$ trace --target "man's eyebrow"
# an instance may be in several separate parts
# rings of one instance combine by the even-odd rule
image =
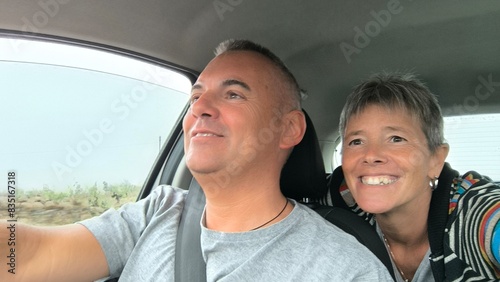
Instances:
[[[193,85],[191,89],[191,92],[194,90],[202,89],[202,85],[198,83],[197,83]]]
[[[224,80],[222,83],[223,86],[227,86],[238,85],[243,88],[249,91],[252,89],[249,86],[249,85],[242,81],[234,79],[226,79],[228,80]]]
[[[221,85],[225,87],[235,85],[237,85],[249,91],[251,90],[250,86],[246,83],[242,81],[235,79],[227,79],[222,82]],[[192,86],[191,91],[192,92],[195,90],[203,89],[203,87],[202,83],[196,83]]]

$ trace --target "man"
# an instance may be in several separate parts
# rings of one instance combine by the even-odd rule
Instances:
[[[206,195],[206,206],[202,221],[201,246],[207,264],[207,281],[387,281],[391,279],[385,268],[374,255],[354,239],[328,223],[313,211],[283,195],[279,186],[280,172],[293,147],[301,141],[305,131],[305,120],[300,104],[300,92],[296,80],[279,59],[267,49],[248,41],[227,41],[220,45],[214,58],[203,71],[192,88],[190,108],[183,121],[185,137],[185,155],[187,165]],[[17,254],[19,266],[17,277],[21,280],[76,281],[120,276],[120,281],[173,281],[176,233],[186,194],[183,190],[167,186],[159,186],[146,199],[125,206],[117,211],[109,210],[99,217],[84,221],[79,224],[47,229],[24,226],[18,230],[19,253]]]

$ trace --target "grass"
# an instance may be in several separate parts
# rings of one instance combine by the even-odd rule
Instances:
[[[95,184],[87,187],[83,187],[77,183],[71,187],[63,191],[57,191],[48,187],[28,191],[18,188],[16,195],[16,210],[15,215],[19,222],[38,225],[58,225],[72,223],[101,214],[106,210],[110,208],[118,208],[128,202],[134,202],[141,188],[140,186],[133,185],[126,181],[119,184],[109,184],[105,181],[100,185]],[[7,195],[0,195],[0,219],[8,219],[7,204]]]

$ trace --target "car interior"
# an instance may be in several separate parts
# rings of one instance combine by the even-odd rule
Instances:
[[[475,169],[482,171],[496,181],[500,181],[500,58],[500,2],[491,0],[462,2],[452,1],[413,1],[401,0],[367,1],[353,0],[272,1],[218,0],[201,2],[192,0],[180,1],[159,0],[143,1],[0,0],[0,39],[13,40],[20,39],[83,47],[129,58],[171,70],[182,76],[191,84],[214,55],[214,48],[225,39],[248,39],[267,47],[281,58],[295,76],[304,93],[302,105],[307,117],[308,129],[302,142],[296,147],[282,172],[281,184],[284,195],[309,205],[329,220],[355,236],[366,245],[389,267],[390,262],[382,242],[370,239],[377,234],[356,216],[345,215],[343,210],[325,206],[318,202],[328,191],[334,171],[340,166],[340,135],[338,131],[339,116],[346,97],[354,86],[374,73],[399,71],[415,73],[437,96],[445,118],[449,119],[449,138],[452,154],[447,160],[455,170]],[[134,166],[144,172],[137,184],[141,189],[132,197],[139,199],[146,197],[157,185],[166,184],[190,190],[178,237],[176,267],[179,281],[203,280],[203,271],[195,271],[197,263],[203,268],[195,243],[204,202],[203,193],[184,163],[182,117],[189,107],[185,99],[173,106],[177,111],[163,110],[171,115],[172,122],[149,163]],[[85,166],[85,154],[80,154],[78,165],[68,166],[71,151],[62,143],[61,148],[67,152],[65,169],[69,174]],[[95,136],[81,128],[89,143],[74,143],[77,149],[79,144],[91,144],[96,152],[100,144]],[[9,96],[17,96],[16,90],[0,94],[7,103],[2,106],[17,109],[28,105],[9,104]],[[0,64],[14,61],[1,55],[14,47],[0,41]],[[21,132],[23,123],[5,113],[3,125],[12,124]],[[11,144],[4,140],[2,151],[7,157],[6,162],[14,163],[18,155],[8,154]],[[136,105],[129,101],[123,110],[124,123],[131,115],[124,111],[134,109]],[[150,124],[145,122],[134,128],[133,135],[140,135]],[[110,125],[101,118],[101,132],[112,134]],[[31,111],[43,110],[43,103],[29,105]],[[27,75],[23,79],[25,84],[39,83]],[[82,56],[82,60],[92,60],[81,53],[73,53],[70,57]],[[55,52],[45,57],[58,58],[60,53]],[[54,157],[45,165],[54,167]],[[104,175],[111,164],[102,167]],[[37,119],[23,122],[37,123]],[[24,167],[13,167],[22,172]],[[53,128],[58,126],[45,123]],[[64,132],[54,134],[64,136]]]

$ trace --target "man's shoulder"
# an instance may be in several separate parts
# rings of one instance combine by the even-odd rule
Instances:
[[[176,187],[169,185],[158,185],[158,186],[154,188],[151,192],[152,193],[174,194],[184,195],[185,196],[188,192],[188,190]]]
[[[315,236],[321,237],[325,240],[329,240],[337,242],[339,238],[349,237],[349,242],[352,237],[354,243],[358,242],[355,238],[347,233],[337,226],[330,222],[312,209],[304,205],[299,203],[297,207],[299,213],[300,211],[302,219],[300,224],[306,228],[314,232]]]
[[[301,220],[297,222],[295,230],[299,230],[304,239],[301,243],[301,247],[308,245],[307,250],[302,248],[304,257],[314,256],[317,263],[323,265],[316,270],[320,275],[326,266],[329,269],[336,269],[340,271],[345,271],[346,278],[352,275],[359,278],[364,275],[376,277],[390,277],[384,270],[385,268],[375,255],[364,246],[353,236],[344,231],[324,218],[315,211],[304,205],[298,204],[297,209],[301,214]],[[353,267],[353,265],[363,265],[364,269]]]
[[[147,195],[144,199],[148,200],[161,201],[165,199],[169,199],[179,201],[184,201],[187,195],[188,191],[188,190],[183,189],[176,187],[168,185],[159,185],[151,191],[149,195]]]

